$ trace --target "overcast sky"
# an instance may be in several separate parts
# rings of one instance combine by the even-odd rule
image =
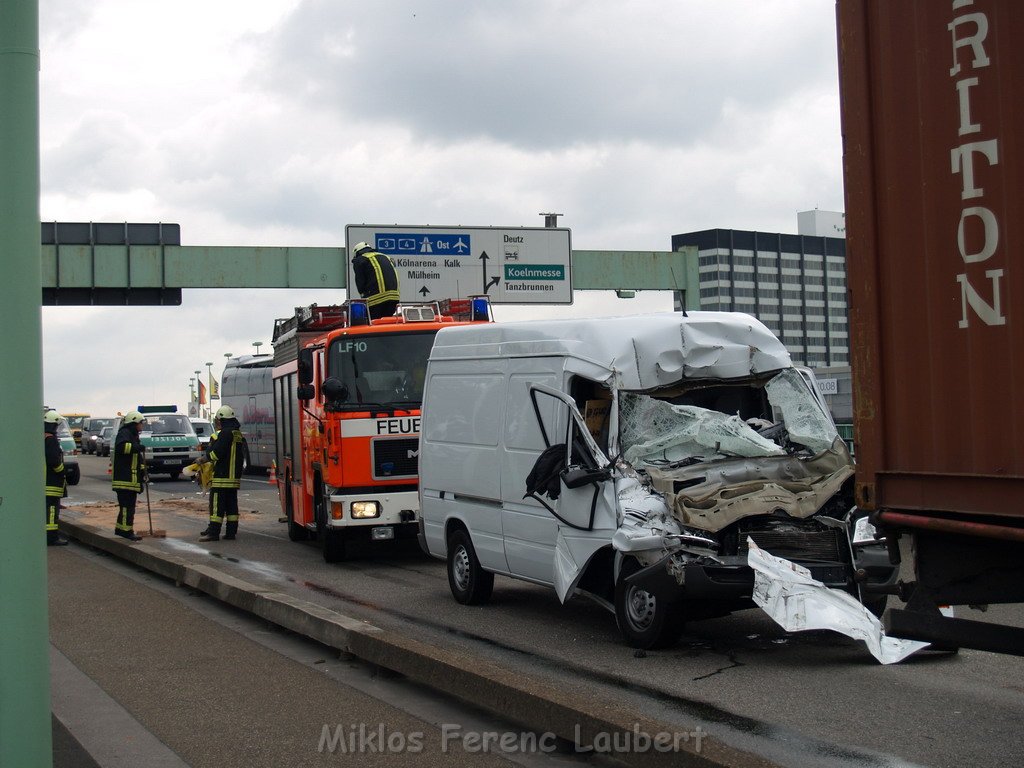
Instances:
[[[829,0],[360,0],[176,0],[40,0],[42,217],[46,221],[177,222],[185,245],[343,246],[346,223],[541,227],[540,211],[560,211],[577,250],[669,250],[671,234],[714,227],[795,233],[798,210],[843,208],[834,3]],[[344,292],[188,290],[177,308],[43,308],[45,402],[61,410],[105,415],[148,402],[187,404],[189,379],[209,361],[219,381],[226,353],[250,353],[256,340],[268,351],[273,321],[303,304],[341,302]],[[672,308],[669,294],[648,292],[629,302],[605,293],[578,293],[574,308],[498,308],[497,318],[636,313]]]

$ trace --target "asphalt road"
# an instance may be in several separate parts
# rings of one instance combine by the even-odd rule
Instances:
[[[442,562],[426,558],[416,547],[382,543],[341,564],[326,564],[314,543],[290,543],[277,505],[276,490],[260,479],[245,479],[240,496],[241,509],[257,513],[244,515],[238,541],[200,544],[197,537],[205,522],[194,513],[166,513],[159,519],[169,536],[153,543],[173,551],[197,553],[228,573],[437,645],[452,646],[547,677],[569,690],[583,680],[650,716],[691,725],[698,723],[720,739],[787,765],[846,765],[1017,766],[1024,763],[1024,659],[964,649],[957,655],[923,652],[893,667],[879,665],[861,644],[832,632],[784,633],[757,609],[689,625],[680,643],[672,649],[639,653],[621,643],[612,614],[580,597],[560,605],[552,590],[504,578],[497,579],[493,599],[488,606],[466,607],[453,602]],[[104,458],[82,456],[83,482],[70,490],[68,517],[76,516],[75,504],[112,499]],[[176,498],[200,499],[193,483],[156,478],[149,491],[155,505]],[[1024,626],[1022,606],[994,606],[988,614],[970,617]],[[137,527],[145,527],[144,505],[137,517]]]

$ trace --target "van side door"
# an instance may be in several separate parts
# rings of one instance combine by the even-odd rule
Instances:
[[[615,487],[608,458],[593,439],[573,399],[555,387],[533,382],[530,386],[531,407],[546,445],[562,447],[554,449],[561,457],[556,488],[557,498],[538,495],[538,505],[548,516],[554,530],[545,543],[551,550],[551,581],[563,603],[571,595],[584,567],[596,551],[609,544],[618,523]],[[546,414],[550,414],[550,420],[560,431],[555,433],[548,429]]]

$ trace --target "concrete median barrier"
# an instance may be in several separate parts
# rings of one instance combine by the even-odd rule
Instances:
[[[534,731],[553,733],[581,750],[604,751],[603,746],[627,746],[624,750],[615,749],[609,754],[626,764],[640,766],[731,766],[739,768],[773,765],[765,759],[717,741],[696,726],[685,727],[644,717],[580,682],[571,688],[486,660],[465,651],[434,646],[280,592],[267,591],[208,565],[199,565],[144,543],[130,544],[95,527],[62,519],[61,531],[82,543],[208,595],[286,629],[386,669],[504,717]]]

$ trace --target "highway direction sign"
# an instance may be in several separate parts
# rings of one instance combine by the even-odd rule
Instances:
[[[538,303],[553,304],[572,304],[570,229],[559,228],[392,226],[349,225],[346,229],[346,245],[349,256],[347,271],[351,297],[357,297],[351,260],[356,242],[365,242],[391,258],[399,274],[401,301],[412,302],[467,297],[471,295],[487,295],[493,303],[518,304]]]

